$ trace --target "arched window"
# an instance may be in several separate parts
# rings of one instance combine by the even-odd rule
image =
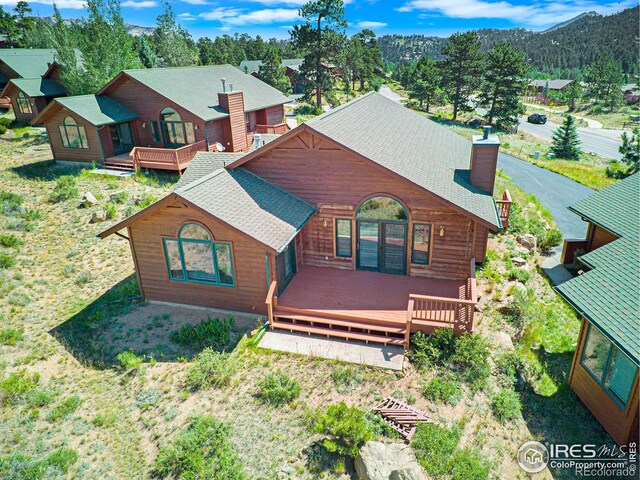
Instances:
[[[365,219],[386,220],[405,221],[409,219],[406,211],[402,204],[396,200],[385,196],[377,196],[367,200],[360,206],[356,215],[358,219]]]
[[[195,139],[194,125],[193,122],[183,122],[178,112],[169,107],[165,107],[160,114],[160,123],[163,135],[165,146],[174,148],[182,145],[194,143]]]
[[[190,282],[216,284],[227,286],[234,286],[234,273],[231,250],[231,245],[227,243],[214,242],[209,233],[205,228],[198,224],[188,223],[181,228],[177,239],[163,238],[166,260],[170,279]]]
[[[25,114],[31,114],[32,112],[31,104],[30,104],[29,100],[26,96],[22,91],[20,91],[17,96],[17,100],[18,108],[19,112]]]
[[[78,125],[75,119],[70,116],[64,117],[63,125],[59,125],[59,130],[63,146],[63,147],[77,149],[82,148],[84,149],[89,148],[86,132],[84,126]]]

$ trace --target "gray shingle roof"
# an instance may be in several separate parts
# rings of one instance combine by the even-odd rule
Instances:
[[[174,187],[174,191],[179,189],[215,171],[228,165],[234,161],[244,156],[244,152],[198,152],[190,162],[186,170]]]
[[[66,94],[64,87],[57,82],[49,79],[35,78],[18,78],[10,80],[10,83],[12,83],[30,97],[62,96]]]
[[[527,85],[530,87],[543,88],[547,87],[552,90],[560,90],[564,88],[568,85],[573,82],[573,80],[555,79],[537,79],[532,81]]]
[[[260,66],[262,65],[262,61],[258,60],[246,60],[241,62],[238,68],[243,72],[250,74],[254,72],[259,72]],[[299,58],[295,59],[282,59],[281,66],[285,67],[289,67],[297,71],[304,60],[303,58]]]
[[[571,206],[571,210],[621,237],[580,257],[591,270],[558,286],[557,291],[581,314],[586,318],[640,366],[640,172],[582,200]]]
[[[70,111],[75,113],[96,126],[99,126],[129,121],[138,118],[138,115],[125,108],[125,107],[108,97],[100,95],[80,95],[82,96],[61,97],[56,99],[55,101]]]
[[[215,217],[279,252],[284,249],[289,242],[306,223],[316,210],[313,206],[250,172],[242,168],[231,170],[220,168],[174,191],[174,193],[201,208]]]
[[[245,74],[238,69],[230,65],[213,66],[164,68],[125,70],[125,74],[133,78],[206,121],[214,120],[227,117],[229,113],[219,107],[218,93],[222,91],[222,78],[226,79],[227,89],[232,83],[235,91],[243,91],[245,110],[252,111],[276,105],[287,103],[288,98],[275,88],[250,75]]]
[[[498,229],[501,225],[494,199],[487,193],[469,183],[470,142],[448,129],[437,124],[378,93],[373,92],[306,122],[308,126],[356,152],[480,218]]]
[[[43,49],[5,48],[0,50],[0,60],[6,64],[22,78],[33,78],[40,77],[45,73],[48,68],[48,64],[54,61],[55,53],[55,49]]]

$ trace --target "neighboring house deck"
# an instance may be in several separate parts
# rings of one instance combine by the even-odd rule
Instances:
[[[638,382],[640,361],[640,174],[637,173],[572,205],[569,209],[589,223],[586,239],[565,240],[562,263],[573,265],[581,274],[557,287],[558,291],[583,318],[581,329],[569,379],[571,387],[617,443],[626,444],[639,439],[639,391]]]
[[[198,152],[169,196],[99,234],[103,238],[126,229],[134,257],[142,295],[147,299],[247,312],[265,316],[272,328],[374,342],[408,345],[410,332],[452,327],[457,334],[474,331],[475,263],[484,261],[489,231],[498,232],[504,224],[493,194],[499,143],[494,135],[476,136],[472,144],[449,130],[376,93],[370,93],[279,136],[263,135],[264,145],[249,152]],[[508,194],[499,210],[508,211]]]
[[[72,97],[54,100],[32,123],[45,123],[49,136],[54,160],[97,163],[112,168],[129,170],[144,168],[183,171],[197,152],[223,150],[229,152],[249,151],[255,134],[270,133],[282,134],[290,129],[285,123],[283,105],[288,99],[279,92],[263,82],[230,66],[212,66],[131,70],[121,72],[95,95]]]

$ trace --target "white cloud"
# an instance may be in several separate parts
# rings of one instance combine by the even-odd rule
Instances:
[[[86,0],[58,0],[55,1],[58,8],[63,9],[84,9],[85,3],[86,5]],[[53,0],[33,0],[28,3],[35,4],[52,5],[54,2]],[[5,6],[9,6],[14,7],[17,3],[17,1],[9,0],[0,0],[0,5]]]
[[[290,22],[299,19],[298,9],[286,9],[282,8],[257,10],[248,12],[247,9],[218,7],[211,11],[202,13],[198,16],[206,20],[219,21],[228,30],[230,26],[238,26]]]
[[[154,7],[158,5],[157,1],[143,1],[127,0],[121,3],[122,8],[123,7],[127,7],[136,9],[149,8]]]
[[[184,12],[177,15],[178,18],[183,21],[192,21],[197,19],[197,17],[188,12]]]
[[[362,21],[358,22],[354,25],[355,27],[364,28],[382,28],[387,26],[388,24],[384,22],[372,21]]]
[[[193,5],[206,5],[210,3],[209,1],[205,0],[180,0],[184,3],[190,4]]]
[[[479,0],[410,0],[397,9],[400,12],[424,11],[429,12],[434,12],[446,17],[467,19],[482,18],[490,18],[511,20],[515,23],[537,26],[556,24],[570,19],[584,12],[594,10],[601,14],[610,14],[634,5],[634,0],[624,0],[618,3],[599,4],[591,0],[553,0],[533,2],[523,5],[516,5],[504,0],[497,1]]]

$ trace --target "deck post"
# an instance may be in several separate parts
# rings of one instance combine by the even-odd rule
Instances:
[[[410,298],[408,302],[407,314],[406,319],[405,330],[406,328],[405,335],[405,340],[404,342],[405,352],[409,352],[410,342],[411,328],[414,309],[414,299]]]
[[[277,297],[275,293],[277,288],[277,283],[275,280],[271,282],[267,295],[265,303],[267,304],[268,314],[269,327],[272,331],[273,327],[273,312],[277,304]]]

